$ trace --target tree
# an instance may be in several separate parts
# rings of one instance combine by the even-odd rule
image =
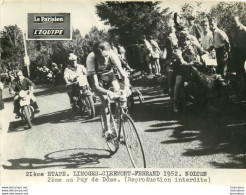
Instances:
[[[136,43],[138,41],[140,41],[141,36],[145,34],[146,36],[155,35],[157,31],[161,21],[167,19],[163,16],[166,12],[161,10],[159,6],[160,2],[106,2],[104,3],[100,3],[96,5],[97,13],[99,17],[103,20],[105,24],[109,24],[113,27],[115,27],[114,33],[119,34],[121,44],[124,45]]]
[[[109,41],[109,36],[107,32],[103,30],[99,30],[98,28],[94,26],[94,27],[91,28],[88,34],[85,35],[83,43],[82,48],[84,52],[84,58],[86,61],[86,58],[88,55],[92,50],[93,44],[97,42],[95,41],[102,40]]]
[[[81,63],[84,56],[82,47],[83,43],[83,39],[78,29],[73,29],[72,34],[72,40],[62,40],[64,41],[54,40],[47,41],[41,40],[33,40],[27,41],[27,48],[28,54],[30,58],[32,70],[33,69],[34,71],[36,67],[41,67],[45,65],[45,66],[50,67],[52,62],[65,65],[67,64],[69,53],[75,53],[78,57],[78,62]]]
[[[227,32],[227,33],[233,29],[234,28],[233,23],[233,17],[238,16],[239,16],[239,20],[245,25],[246,25],[246,3],[242,2],[221,2],[214,6],[213,6],[209,14],[210,17],[213,18],[217,19],[218,27]]]
[[[17,68],[22,69],[24,65],[24,52],[25,54],[24,47],[23,36],[22,32],[18,27],[17,25],[11,25],[9,26],[5,26],[2,33],[1,38],[1,64],[5,66],[5,68]]]

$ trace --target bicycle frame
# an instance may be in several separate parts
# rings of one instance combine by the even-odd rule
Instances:
[[[122,115],[127,114],[128,111],[126,106],[122,107],[122,101],[119,100],[119,99],[115,99],[117,100],[114,100],[114,103],[116,107],[116,112],[118,113],[113,114],[111,107],[111,103],[109,99],[108,102],[108,107],[110,115],[110,117],[113,117],[115,114],[115,119],[113,118],[110,119],[115,120],[120,120],[118,121],[119,123],[119,127],[115,130],[117,130],[116,132],[117,136],[117,140],[120,141],[120,137],[122,128],[121,129],[122,125]],[[124,102],[125,104],[126,105],[126,102]]]
[[[136,167],[141,167],[145,168],[146,164],[144,152],[139,135],[138,134],[136,127],[133,120],[132,119],[127,112],[128,112],[127,103],[127,98],[126,100],[124,96],[120,96],[122,97],[119,97],[114,100],[115,108],[115,113],[113,113],[110,103],[111,103],[109,99],[107,99],[107,103],[110,120],[110,125],[112,125],[116,135],[112,138],[108,139],[106,137],[106,141],[111,152],[116,153],[119,148],[120,143],[125,145],[127,149],[130,158],[133,166]],[[135,152],[133,148],[137,148],[137,158],[140,157],[141,159],[140,161],[136,160],[135,156],[136,158]],[[101,117],[103,129],[105,129],[104,123],[102,117]],[[132,137],[134,141],[134,143],[132,146],[132,141],[129,141]],[[128,128],[124,125],[128,123]],[[142,165],[139,165],[139,161],[140,163]],[[120,139],[123,138],[123,140]],[[130,129],[130,134],[129,132]]]

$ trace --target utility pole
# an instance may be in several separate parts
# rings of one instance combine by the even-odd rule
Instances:
[[[30,77],[30,69],[29,68],[30,64],[30,60],[27,54],[27,49],[26,42],[25,33],[22,31],[24,46],[25,54],[24,58],[25,66],[27,66],[27,69],[28,77]]]

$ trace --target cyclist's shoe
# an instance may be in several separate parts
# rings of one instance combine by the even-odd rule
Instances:
[[[113,139],[117,136],[116,135],[115,133],[110,131],[106,131],[104,134],[104,137],[108,140]]]

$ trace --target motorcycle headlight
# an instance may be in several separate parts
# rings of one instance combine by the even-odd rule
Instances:
[[[27,96],[27,92],[23,90],[22,89],[19,93],[19,95],[22,99],[23,98]]]

